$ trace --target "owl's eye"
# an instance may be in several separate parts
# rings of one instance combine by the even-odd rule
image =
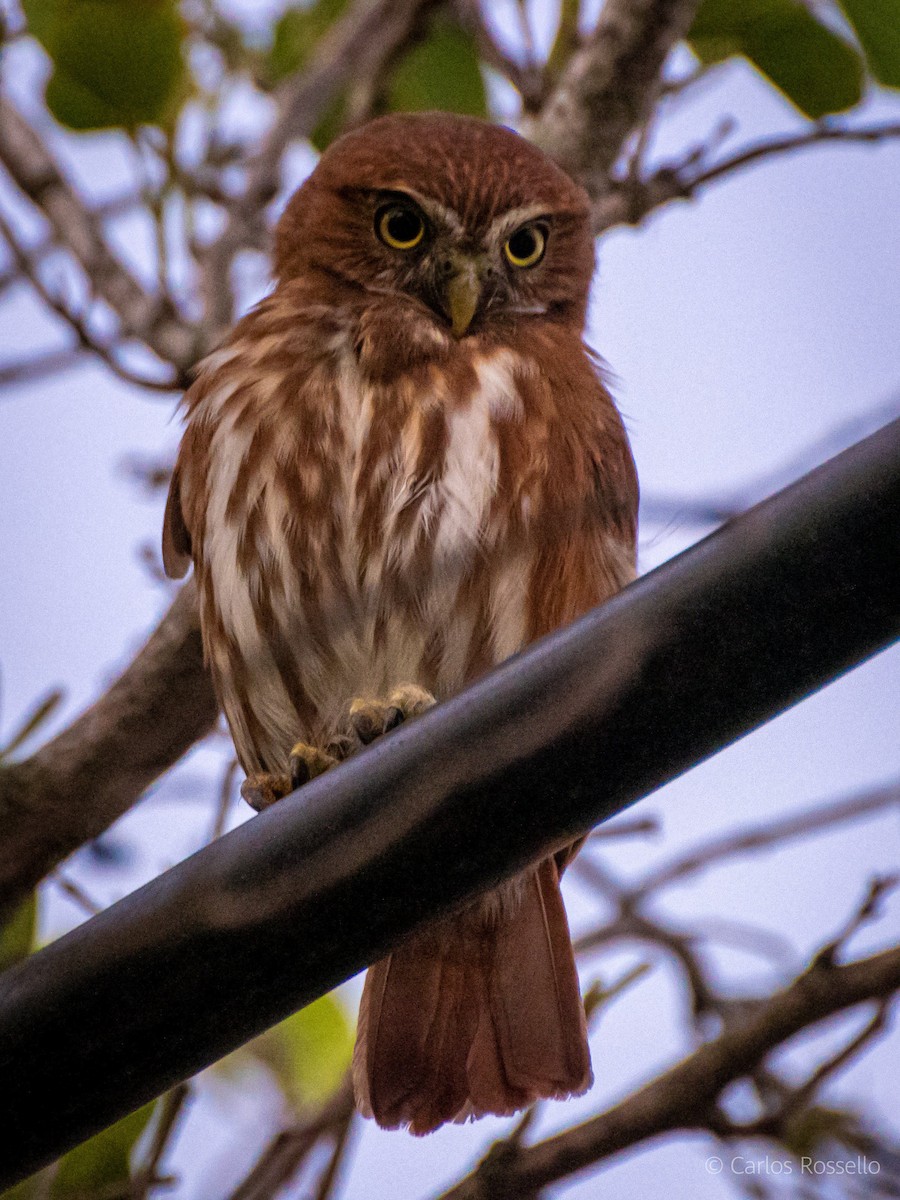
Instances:
[[[544,254],[546,246],[546,231],[540,224],[530,224],[522,227],[512,234],[504,245],[504,253],[510,264],[518,268],[527,268],[535,266],[540,261]]]
[[[380,240],[393,249],[405,251],[415,248],[423,239],[425,232],[425,224],[423,218],[415,209],[405,205],[391,204],[378,210],[375,217],[375,229]]]

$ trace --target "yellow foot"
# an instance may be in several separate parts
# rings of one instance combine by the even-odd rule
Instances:
[[[369,744],[379,736],[395,728],[404,721],[422,714],[435,704],[435,698],[426,690],[415,684],[405,684],[393,690],[387,700],[364,698],[357,698],[351,701],[348,714],[349,725],[363,747]]]
[[[260,772],[248,776],[241,785],[241,797],[254,809],[259,812],[275,803],[289,793],[292,789],[290,776],[284,775],[278,775]]]
[[[335,765],[338,760],[330,754],[300,741],[292,748],[290,758],[290,774],[280,775],[263,772],[249,775],[241,785],[241,794],[244,800],[258,812],[270,806],[291,792]]]
[[[331,754],[303,742],[299,742],[292,748],[290,758],[291,786],[295,789],[315,778],[337,764],[337,759]]]

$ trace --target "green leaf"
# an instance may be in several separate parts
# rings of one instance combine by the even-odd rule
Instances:
[[[703,63],[714,63],[736,54],[743,55],[807,116],[814,119],[852,107],[861,99],[863,80],[862,62],[853,47],[813,17],[805,7],[793,0],[703,0],[688,39],[694,51]]]
[[[0,971],[4,971],[27,956],[34,949],[37,915],[37,893],[32,893],[14,912],[0,929]]]
[[[128,1180],[130,1176],[130,1157],[135,1145],[150,1121],[155,1102],[151,1102],[93,1137],[68,1153],[61,1159],[50,1192],[50,1200],[66,1200]]]
[[[45,94],[49,109],[60,122],[74,129],[93,129],[117,126],[133,128],[140,124],[165,124],[170,120],[183,76],[181,45],[182,26],[175,0],[22,0],[29,29],[45,48],[55,66]]]
[[[351,1061],[354,1033],[343,1007],[335,995],[331,994],[319,999],[254,1040],[251,1046],[254,1053],[273,1070],[286,1094],[297,1107],[320,1104],[331,1096],[341,1081]]]
[[[475,41],[471,34],[442,14],[433,20],[426,37],[411,48],[394,69],[388,87],[388,107],[394,111],[450,111],[481,117],[488,116],[486,93]]]
[[[275,25],[273,41],[266,65],[268,78],[274,84],[293,74],[306,65],[317,43],[347,6],[347,0],[318,0],[313,5],[302,8],[292,8],[283,13]]]
[[[900,0],[837,0],[855,32],[864,51],[872,74],[879,83],[894,88],[900,88]]]
[[[45,100],[49,111],[60,123],[75,131],[86,131],[114,127],[119,124],[117,111],[115,107],[104,102],[98,95],[82,85],[66,72],[56,68],[49,78],[45,93]]]

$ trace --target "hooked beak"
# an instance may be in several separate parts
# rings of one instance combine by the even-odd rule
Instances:
[[[466,333],[477,310],[481,294],[482,284],[478,261],[472,258],[460,256],[454,263],[454,269],[446,284],[445,296],[446,308],[451,320],[454,337],[461,338]]]

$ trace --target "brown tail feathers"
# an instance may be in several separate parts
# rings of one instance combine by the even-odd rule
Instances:
[[[461,915],[428,928],[369,969],[363,993],[354,1061],[354,1081],[359,1108],[385,1128],[408,1127],[415,1135],[431,1132],[446,1122],[489,1114],[509,1115],[541,1098],[561,1098],[586,1091],[592,1080],[585,1019],[555,860],[549,859],[505,888],[502,899],[492,895]]]

